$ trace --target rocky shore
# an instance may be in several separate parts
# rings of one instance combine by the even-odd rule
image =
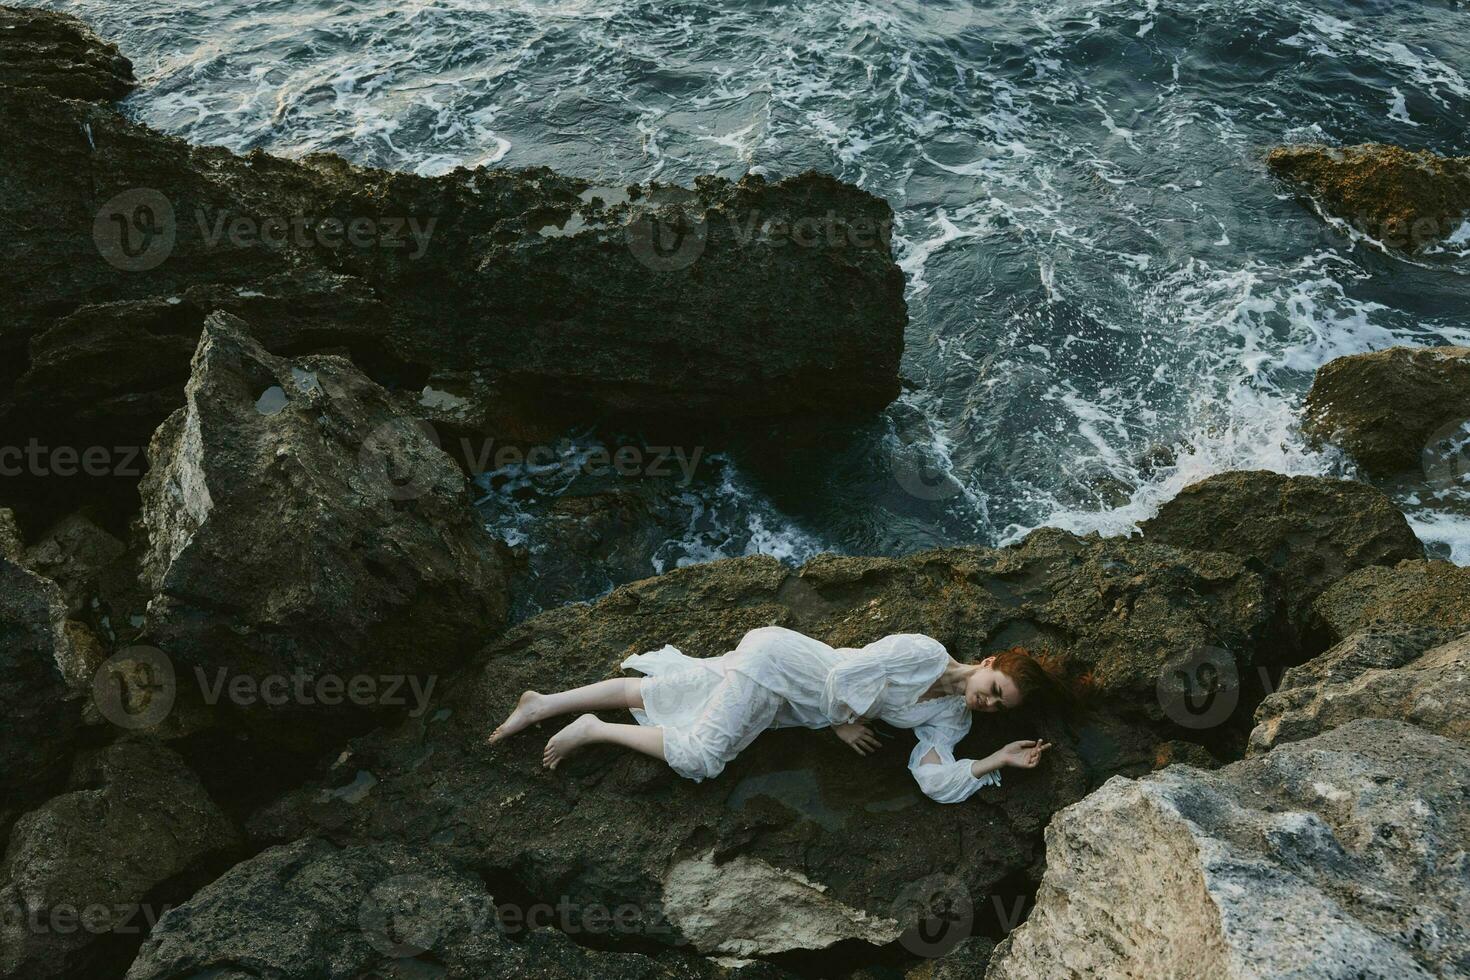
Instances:
[[[24,978],[637,978],[1204,976],[1446,977],[1470,973],[1465,854],[1470,845],[1470,570],[1431,559],[1391,500],[1369,483],[1231,471],[1190,486],[1127,539],[1041,529],[1010,548],[948,547],[897,558],[823,555],[795,568],[763,555],[689,566],[518,619],[511,608],[528,572],[483,526],[447,432],[527,439],[574,419],[696,433],[700,441],[791,437],[797,417],[837,425],[895,397],[906,310],[882,201],[823,175],[608,190],[547,171],[462,170],[437,179],[189,146],[129,121],[113,103],[134,84],[127,59],[71,17],[0,7],[0,221],[30,273],[6,279],[0,447],[50,446],[50,469],[0,479],[0,841],[0,976]],[[850,647],[896,632],[927,632],[963,660],[1024,643],[1088,694],[1077,714],[1029,709],[979,720],[960,755],[1039,735],[1056,743],[1046,762],[953,807],[928,801],[905,770],[907,732],[864,760],[824,733],[768,732],[718,779],[693,785],[649,759],[595,748],[546,773],[536,730],[493,749],[484,740],[525,688],[564,688],[615,676],[625,656],[671,643],[698,657],[729,651],[747,630],[775,624]],[[1320,370],[1304,425],[1357,458],[1365,474],[1403,479],[1423,447],[1464,422],[1463,349],[1393,350],[1336,361]],[[663,506],[656,483],[636,500],[558,516],[590,533],[564,536],[565,596],[582,561],[608,561],[608,537],[639,558],[639,513]],[[328,218],[435,227],[423,252],[321,239]],[[136,468],[58,481],[56,449],[139,446]],[[284,236],[208,236],[218,218],[287,218]],[[298,237],[292,216],[319,219]]]

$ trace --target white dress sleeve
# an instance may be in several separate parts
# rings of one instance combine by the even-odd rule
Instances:
[[[914,728],[918,741],[909,758],[909,768],[925,795],[941,803],[963,802],[984,786],[1000,786],[1001,778],[998,769],[976,778],[972,772],[972,759],[955,759],[954,748],[970,729],[970,713],[961,701],[954,701],[955,709],[945,711]],[[932,751],[941,761],[925,763],[920,761]]]
[[[828,672],[821,701],[822,711],[833,725],[850,723],[860,718],[870,718],[880,714],[886,700],[897,703],[913,703],[928,689],[943,671],[949,660],[947,650],[937,640],[922,634],[895,634],[879,640],[845,656],[840,663]]]

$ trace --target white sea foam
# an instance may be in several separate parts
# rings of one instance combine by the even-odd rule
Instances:
[[[1297,430],[1302,394],[1315,368],[1333,357],[1403,343],[1470,342],[1463,303],[1416,301],[1414,287],[1470,275],[1470,222],[1426,256],[1393,255],[1350,226],[1313,217],[1262,172],[1261,148],[1278,142],[1354,143],[1374,126],[1430,136],[1470,110],[1470,91],[1451,43],[1420,23],[1312,0],[1007,0],[974,5],[969,23],[904,2],[817,0],[780,8],[697,1],[671,6],[632,0],[443,0],[322,6],[182,0],[169,18],[141,0],[56,0],[123,41],[145,82],[126,107],[142,120],[199,142],[293,154],[332,149],[364,163],[436,175],[461,164],[550,165],[604,184],[656,178],[685,184],[701,172],[787,174],[815,166],[892,201],[911,317],[903,399],[889,411],[869,470],[919,465],[953,496],[892,504],[835,485],[843,518],[815,528],[784,515],[731,463],[713,484],[688,490],[697,518],[659,552],[660,567],[756,551],[794,560],[857,540],[1013,540],[1039,523],[1126,534],[1187,482],[1230,468],[1350,475],[1348,462],[1307,446]],[[1442,500],[1402,498],[1416,528],[1464,562],[1470,554],[1461,519]],[[494,503],[506,540],[533,541],[535,485],[501,473]],[[1246,92],[1237,83],[1238,66],[1209,64],[1198,55],[1235,36],[1253,37],[1270,69]],[[1327,95],[1295,80],[1348,65],[1357,73]],[[1126,51],[1127,67],[1097,62],[1098,51]]]

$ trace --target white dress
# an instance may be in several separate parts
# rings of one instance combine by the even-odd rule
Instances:
[[[698,781],[715,776],[765,729],[787,727],[823,728],[867,718],[914,730],[918,738],[908,765],[925,794],[940,802],[962,802],[982,787],[1001,783],[998,771],[975,778],[969,760],[956,760],[952,750],[970,730],[970,713],[959,695],[919,701],[951,661],[942,643],[922,634],[894,634],[859,649],[835,648],[793,630],[766,626],[747,633],[732,652],[712,658],[690,658],[672,646],[626,658],[622,666],[647,675],[641,687],[644,709],[632,711],[639,723],[663,728],[665,758],[677,774]],[[920,763],[931,750],[941,762]]]

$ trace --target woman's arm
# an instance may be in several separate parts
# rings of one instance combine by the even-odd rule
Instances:
[[[1029,740],[1024,740],[1011,743],[982,759],[971,761],[971,772],[974,777],[979,778],[1007,766],[1019,768],[1033,768],[1039,763],[1042,753],[1051,747],[1051,743]],[[939,761],[937,753],[930,752],[935,756],[935,763]]]
[[[953,749],[958,740],[950,741],[951,732],[941,729],[922,733],[910,759],[910,769],[923,792],[932,799],[944,803],[962,802],[986,786],[999,786],[1001,781],[1000,770],[1006,766],[1033,768],[1050,744],[1028,741],[1014,742],[980,760],[955,759]]]

